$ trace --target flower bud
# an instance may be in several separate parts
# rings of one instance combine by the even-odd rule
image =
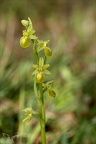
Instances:
[[[26,27],[28,27],[29,23],[29,21],[25,20],[21,20],[22,25]]]
[[[26,48],[29,46],[30,46],[30,41],[29,37],[25,36],[24,36],[20,38],[20,43],[21,47]]]
[[[56,95],[55,91],[51,90],[48,91],[50,96],[52,97],[56,97]]]
[[[52,52],[50,48],[48,47],[44,47],[44,52],[46,56],[51,56],[52,54]]]
[[[44,77],[45,77],[43,72],[39,72],[35,75],[37,76],[35,78],[37,79],[35,79],[37,83],[43,82],[44,81]]]

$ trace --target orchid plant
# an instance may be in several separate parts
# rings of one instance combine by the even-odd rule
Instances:
[[[22,20],[21,22],[22,24],[25,28],[22,33],[22,37],[20,39],[20,46],[23,48],[28,48],[31,44],[32,42],[32,46],[34,57],[35,55],[36,60],[35,64],[32,65],[32,66],[34,69],[33,73],[32,71],[32,75],[34,78],[34,93],[36,97],[39,108],[39,111],[34,111],[32,107],[25,108],[23,111],[24,112],[26,116],[23,120],[23,122],[27,122],[31,120],[32,116],[37,116],[40,122],[41,130],[41,134],[42,144],[46,144],[46,133],[45,129],[46,119],[44,103],[44,94],[47,90],[49,96],[53,97],[57,96],[56,95],[55,91],[51,88],[54,81],[47,81],[46,83],[46,75],[50,75],[51,73],[48,69],[49,65],[50,66],[47,62],[47,57],[51,57],[52,55],[52,51],[48,46],[49,40],[45,41],[39,40],[37,36],[35,34],[35,29],[34,31],[33,26],[30,18],[28,16],[28,20]],[[43,51],[43,56],[40,55],[41,51]]]

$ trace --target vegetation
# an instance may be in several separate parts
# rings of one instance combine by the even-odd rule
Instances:
[[[51,39],[50,44],[54,56],[47,62],[50,63],[50,71],[53,73],[46,79],[49,81],[54,78],[55,82],[53,88],[56,92],[56,98],[54,99],[45,95],[46,123],[46,135],[47,143],[54,144],[96,144],[96,51],[96,25],[95,27],[96,19],[95,15],[96,11],[95,4],[96,6],[96,1],[85,0],[77,1],[73,0],[70,2],[66,0],[64,1],[57,0],[55,1],[47,1],[23,0],[20,1],[16,0],[13,1],[11,0],[8,1],[4,0],[0,2],[0,144],[14,144],[12,143],[21,144],[41,144],[40,127],[37,120],[34,118],[27,123],[22,123],[22,119],[24,118],[24,114],[21,111],[27,107],[33,107],[36,111],[37,109],[36,101],[34,93],[34,87],[32,73],[31,73],[34,69],[32,68],[32,64],[35,60],[32,54],[32,49],[21,49],[19,45],[19,40],[21,36],[22,27],[20,22],[23,18],[27,19],[28,15],[32,20],[33,24],[36,31],[36,35],[42,40]]]

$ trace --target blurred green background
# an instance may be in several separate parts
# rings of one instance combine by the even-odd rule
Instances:
[[[56,92],[57,95],[56,98],[52,98],[46,95],[45,98],[46,99],[45,104],[47,121],[46,125],[47,139],[47,144],[96,144],[96,1],[94,0],[27,0],[0,0],[0,144],[41,144],[40,133],[40,129],[39,124],[37,119],[33,118],[29,123],[25,124],[21,123],[24,116],[22,113],[22,109],[26,108],[27,106],[31,107],[32,106],[37,109],[36,101],[33,90],[32,65],[34,61],[31,47],[27,49],[22,49],[19,44],[19,40],[22,34],[23,27],[20,22],[22,19],[26,19],[30,17],[33,23],[34,28],[39,39],[44,40],[50,39],[50,47],[53,51],[53,55],[49,61],[51,66],[50,65],[50,70],[52,73],[48,80],[55,79],[55,82],[53,88]]]

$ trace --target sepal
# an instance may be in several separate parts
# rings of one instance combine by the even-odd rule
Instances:
[[[39,71],[36,70],[32,72],[32,75],[34,75]]]
[[[27,33],[30,35],[31,35],[35,33],[35,30],[33,29],[32,29],[28,31],[27,29]]]
[[[34,64],[31,66],[36,69],[39,67],[38,65]]]
[[[51,74],[51,72],[46,69],[44,71],[45,74]]]
[[[42,66],[42,69],[45,69],[49,67],[51,65],[48,64],[46,64]]]
[[[29,35],[29,38],[32,39],[36,39],[39,38],[35,35]]]
[[[26,27],[28,27],[29,23],[29,21],[27,20],[21,20],[22,25]]]

